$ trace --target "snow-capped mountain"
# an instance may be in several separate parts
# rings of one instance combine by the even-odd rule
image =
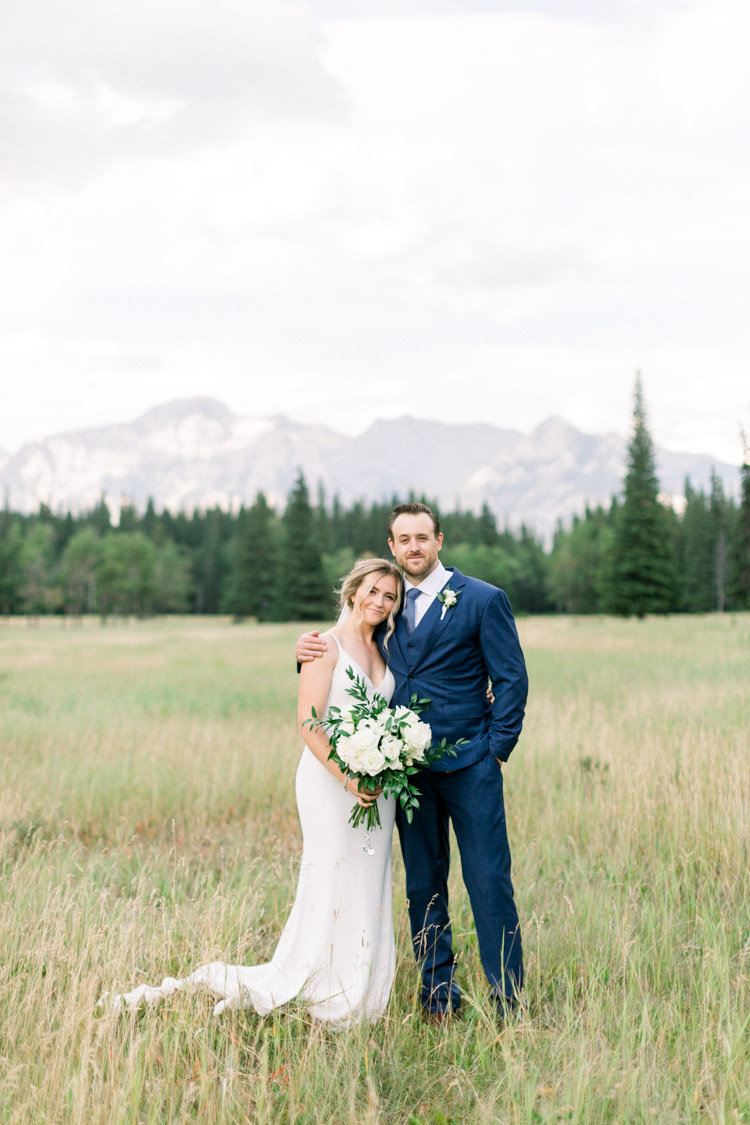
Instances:
[[[127,499],[142,509],[150,496],[157,506],[175,511],[252,502],[259,489],[280,509],[300,467],[303,471],[314,500],[320,482],[329,501],[337,494],[346,506],[357,499],[380,500],[415,492],[434,498],[446,509],[479,509],[485,501],[497,516],[499,525],[517,528],[523,521],[548,540],[558,520],[566,521],[586,505],[608,504],[612,495],[620,492],[625,471],[627,441],[618,435],[588,436],[561,419],[552,417],[528,434],[487,424],[450,425],[407,417],[374,423],[361,436],[348,437],[323,426],[298,424],[283,417],[237,417],[223,404],[210,398],[193,398],[159,406],[131,423],[57,435],[23,446],[16,454],[0,459],[0,487],[12,510],[34,511],[42,501],[55,510],[86,510],[105,495],[113,509]],[[679,499],[688,475],[694,487],[708,489],[712,468],[720,477],[728,494],[738,492],[739,469],[700,454],[673,453],[657,449],[657,467],[662,491]]]

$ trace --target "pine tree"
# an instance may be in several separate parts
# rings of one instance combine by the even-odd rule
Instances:
[[[310,505],[308,489],[300,469],[295,484],[287,499],[287,505],[282,521],[283,571],[281,581],[281,595],[278,615],[285,620],[315,620],[330,618],[333,610],[331,591],[326,579],[321,554],[317,542],[314,514]]]
[[[154,592],[154,580],[156,548],[141,531],[126,532],[112,531],[102,538],[97,563],[97,586],[99,611],[103,621],[111,613],[120,615],[125,618],[132,614],[141,616],[151,612]]]
[[[484,502],[481,511],[478,522],[478,527],[479,541],[482,545],[491,547],[499,544],[499,538],[495,516],[486,502]]]
[[[231,551],[231,564],[224,606],[225,612],[231,613],[237,621],[250,617],[256,617],[258,621],[270,621],[275,619],[278,597],[276,577],[278,568],[277,517],[262,492],[258,492],[253,507],[240,512],[237,528]]]
[[[628,470],[625,480],[624,499],[616,521],[607,595],[607,609],[622,616],[670,613],[678,607],[679,587],[672,519],[658,499],[659,490],[652,442],[648,429],[641,381],[639,373],[635,385],[633,431],[628,450]]]
[[[191,533],[193,539],[192,562],[192,580],[195,591],[196,612],[210,614],[219,613],[222,601],[222,590],[228,565],[226,555],[228,549],[227,544],[230,534],[229,530],[233,521],[231,516],[216,506],[206,511],[202,516],[194,512],[192,522],[193,527]]]
[[[750,445],[742,433],[743,449],[743,464],[741,468],[741,495],[739,511],[736,520],[736,529],[732,549],[732,570],[733,604],[739,609],[750,609]]]
[[[332,546],[332,540],[330,520],[328,515],[324,484],[320,481],[318,482],[317,503],[314,514],[314,519],[317,544],[323,555],[330,553]]]
[[[131,501],[126,501],[121,504],[119,518],[117,526],[118,531],[125,533],[136,532],[139,528],[139,515],[135,504]]]
[[[59,590],[55,583],[54,572],[54,526],[45,519],[40,519],[30,525],[20,547],[20,563],[21,579],[18,589],[21,599],[21,609],[34,621],[39,614],[53,612],[59,603]]]
[[[714,566],[715,547],[711,515],[704,494],[694,490],[688,479],[685,483],[686,506],[680,525],[681,567],[683,582],[683,598],[682,607],[686,612],[707,613],[715,607]]]
[[[333,498],[331,513],[329,521],[329,530],[331,542],[330,551],[337,551],[348,546],[348,541],[345,524],[344,511],[338,493]]]
[[[514,556],[518,564],[514,583],[510,590],[506,590],[516,611],[528,613],[542,613],[550,607],[548,588],[549,565],[541,543],[526,525],[522,525],[519,538],[514,550]]]
[[[98,503],[88,514],[85,521],[93,528],[97,535],[101,537],[111,529],[111,514],[104,495],[102,495]]]
[[[0,613],[6,616],[17,611],[19,602],[19,587],[21,580],[20,562],[23,537],[20,518],[11,513],[6,505],[0,513]]]
[[[347,528],[347,544],[354,552],[357,557],[363,555],[370,550],[368,517],[363,503],[358,499],[347,514],[346,520]]]
[[[75,533],[66,546],[61,558],[61,579],[66,612],[79,616],[85,613],[93,613],[96,607],[97,585],[97,574],[100,563],[101,549],[101,542],[91,526],[82,526]]]
[[[711,476],[711,489],[709,511],[712,529],[713,547],[714,607],[720,614],[726,607],[729,565],[728,552],[728,543],[730,520],[730,506],[724,494],[722,482],[716,471],[712,467]]]
[[[189,605],[192,588],[189,562],[185,551],[172,541],[168,540],[155,545],[153,579],[153,595],[152,608],[155,613],[184,613]]]
[[[156,542],[164,542],[164,537],[158,515],[157,515],[153,499],[149,497],[147,503],[147,507],[141,522],[141,528],[148,538]]]
[[[550,598],[559,611],[580,614],[600,613],[606,593],[607,570],[613,534],[611,514],[599,506],[593,511],[587,507],[584,517],[575,517],[569,531],[558,529],[547,565]]]

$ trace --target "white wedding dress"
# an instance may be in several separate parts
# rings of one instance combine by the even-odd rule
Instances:
[[[374,1022],[382,1015],[388,1001],[395,970],[395,945],[393,932],[391,854],[396,801],[379,797],[378,806],[382,827],[371,832],[368,851],[364,827],[355,829],[348,823],[354,799],[305,746],[296,775],[296,795],[303,836],[303,849],[295,903],[270,963],[250,967],[214,962],[202,966],[184,979],[166,978],[159,987],[142,986],[111,999],[112,1006],[132,1008],[163,998],[178,990],[204,987],[221,999],[214,1009],[216,1015],[228,1007],[252,1007],[262,1016],[296,997],[305,1004],[314,1018],[344,1029],[362,1021]],[[346,691],[352,684],[345,672],[348,666],[365,679],[369,695],[381,694],[389,703],[394,690],[394,677],[388,668],[381,685],[376,687],[335,638],[339,651],[326,707],[348,708],[354,702]]]

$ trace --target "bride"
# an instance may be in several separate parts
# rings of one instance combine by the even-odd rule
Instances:
[[[321,658],[301,666],[298,700],[298,727],[305,743],[296,777],[296,795],[303,836],[303,849],[295,903],[270,963],[251,967],[215,962],[202,966],[185,979],[166,978],[158,988],[142,985],[132,991],[112,998],[112,1006],[133,1008],[159,999],[179,989],[204,987],[220,999],[213,1010],[216,1015],[228,1007],[251,1007],[263,1015],[298,996],[314,1018],[342,1028],[379,1018],[386,1007],[394,977],[395,949],[392,918],[391,843],[396,803],[377,794],[358,793],[356,779],[343,774],[328,757],[330,744],[322,727],[306,725],[313,713],[323,716],[332,705],[345,709],[354,703],[346,691],[352,685],[346,671],[349,666],[366,684],[368,695],[379,694],[390,702],[395,683],[374,637],[377,626],[386,621],[385,646],[394,629],[403,589],[400,570],[384,559],[362,559],[343,580],[340,592],[342,615],[330,633],[335,641]],[[372,848],[362,828],[355,829],[348,823],[353,797],[363,806],[377,799],[382,828],[371,833]]]

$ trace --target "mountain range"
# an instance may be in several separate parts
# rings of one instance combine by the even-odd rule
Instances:
[[[31,513],[43,502],[55,510],[87,510],[104,495],[115,512],[122,501],[133,501],[142,511],[149,498],[174,512],[218,505],[226,507],[252,502],[259,489],[281,510],[299,468],[303,470],[314,501],[320,483],[329,502],[337,494],[343,504],[407,496],[410,491],[436,499],[444,509],[478,510],[485,501],[502,525],[517,529],[523,522],[549,542],[556,523],[621,493],[626,466],[627,440],[620,435],[587,435],[558,417],[551,417],[528,434],[487,424],[446,424],[409,417],[375,422],[361,436],[346,436],[324,426],[299,424],[281,416],[254,418],[234,415],[225,404],[210,398],[181,399],[154,408],[131,423],[60,434],[22,446],[14,455],[0,455],[0,488],[10,509]],[[739,468],[706,455],[670,452],[656,447],[657,471],[664,496],[679,508],[687,476],[694,487],[709,490],[712,470],[721,478],[726,495],[738,494]]]

